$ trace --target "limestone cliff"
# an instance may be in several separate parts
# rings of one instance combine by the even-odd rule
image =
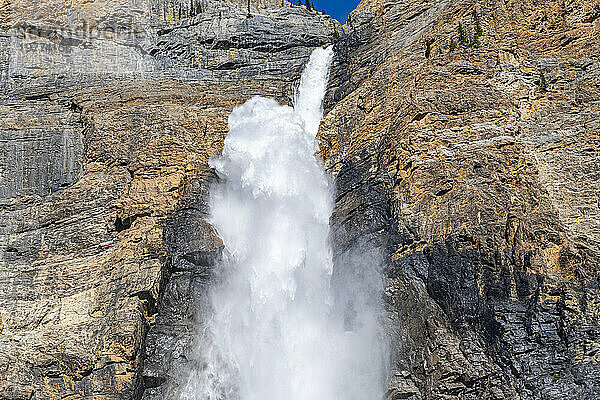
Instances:
[[[152,339],[145,340],[150,326],[162,326],[157,319],[157,304],[167,285],[190,284],[190,271],[200,275],[205,256],[221,246],[208,224],[202,225],[201,186],[208,173],[207,160],[221,150],[228,115],[233,107],[258,94],[288,102],[293,88],[313,47],[330,43],[339,25],[328,17],[281,1],[253,2],[249,11],[245,1],[123,1],[102,0],[87,2],[9,0],[1,2],[0,59],[0,326],[0,399],[119,399],[140,398],[146,389],[159,385],[166,379],[152,370]],[[168,333],[185,334],[182,329],[171,324]],[[193,321],[179,318],[175,322],[188,327]],[[192,312],[182,308],[176,311],[191,318]]]
[[[169,399],[193,357],[195,316],[202,314],[211,266],[223,247],[206,220],[205,193],[214,176],[206,162],[221,149],[230,110],[256,93],[286,102],[312,48],[331,42],[339,35],[320,136],[321,154],[337,185],[336,209],[331,221],[336,269],[355,251],[382,253],[385,259],[387,328],[394,345],[388,399],[595,399],[600,391],[600,292],[598,278],[600,259],[600,4],[598,0],[412,1],[363,0],[344,28],[325,16],[276,0],[253,1],[249,13],[246,1],[113,0],[73,1],[0,0],[0,363],[0,399]]]
[[[394,341],[394,364],[389,399],[596,399],[600,391],[600,296],[598,277],[600,261],[600,1],[384,1],[364,0],[352,16],[341,41],[336,44],[336,59],[328,99],[329,111],[321,127],[322,154],[338,185],[337,207],[333,220],[337,258],[343,256],[351,242],[378,246],[386,253],[388,328]]]

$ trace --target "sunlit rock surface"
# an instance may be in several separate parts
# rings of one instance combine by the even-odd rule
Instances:
[[[227,117],[233,108],[256,94],[272,97],[286,104],[313,47],[330,43],[339,24],[325,16],[281,1],[253,2],[249,13],[245,2],[92,1],[82,2],[9,0],[0,3],[0,245],[0,399],[139,399],[147,389],[161,386],[172,363],[185,361],[185,348],[192,341],[193,294],[211,257],[218,256],[222,245],[206,221],[202,200],[210,175],[206,160],[220,152],[226,132]]]
[[[320,136],[321,153],[337,184],[337,205],[331,220],[336,269],[361,249],[385,258],[387,325],[393,343],[389,399],[595,399],[600,391],[600,320],[598,276],[600,261],[600,74],[599,69],[600,5],[597,0],[472,2],[364,0],[352,15],[338,43]],[[246,1],[0,1],[0,399],[164,399],[188,363],[196,316],[202,313],[211,264],[221,256],[222,244],[206,221],[206,190],[215,177],[206,161],[221,151],[230,109],[257,94],[287,102],[312,48],[332,41],[339,26],[326,17],[279,1],[253,2],[249,18]],[[472,11],[476,10],[481,32],[477,45],[470,45],[477,30]]]
[[[596,1],[515,1],[493,2],[415,1],[380,2],[364,0],[353,14],[337,47],[328,100],[329,111],[321,127],[322,154],[338,185],[338,205],[332,224],[351,241],[361,240],[376,243],[387,251],[387,301],[389,329],[395,341],[389,399],[595,399],[600,391],[600,291],[598,285],[600,246],[600,4]],[[476,44],[477,18],[481,31]],[[461,44],[459,23],[465,34]]]

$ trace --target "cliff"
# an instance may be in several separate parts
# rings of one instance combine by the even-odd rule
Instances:
[[[363,1],[343,28],[327,17],[275,0],[255,3],[248,14],[245,1],[68,1],[0,0],[0,391],[0,399],[169,399],[194,357],[195,317],[203,313],[210,268],[221,252],[222,244],[206,220],[205,189],[215,178],[206,161],[221,151],[230,109],[258,93],[286,103],[312,48],[331,42],[339,34],[320,136],[321,154],[337,185],[336,208],[331,220],[336,269],[344,269],[357,251],[385,261],[387,327],[394,352],[388,399],[594,399],[600,391],[600,249],[600,101],[600,3],[596,0],[554,1]]]
[[[150,326],[162,326],[156,310],[160,295],[178,282],[184,286],[201,273],[205,253],[217,250],[221,245],[206,222],[202,226],[201,185],[209,174],[206,160],[220,152],[232,108],[259,93],[288,103],[294,86],[313,48],[330,42],[339,24],[325,16],[279,1],[254,2],[249,15],[245,2],[82,1],[3,1],[0,44],[0,289],[0,399],[56,399],[63,398],[116,399],[140,398],[147,388],[160,385],[166,378],[151,369],[153,335],[146,340]],[[184,336],[186,327],[191,328],[194,311],[179,307],[167,332]],[[178,352],[172,347],[164,346],[164,351]]]
[[[600,391],[600,320],[598,275],[600,262],[600,122],[600,4],[596,1],[398,1],[394,2],[362,1],[345,28],[346,34],[338,44],[328,100],[328,113],[321,126],[321,152],[337,182],[337,208],[332,220],[339,269],[353,243],[380,248],[386,257],[388,327],[393,343],[393,372],[388,399],[595,399]]]

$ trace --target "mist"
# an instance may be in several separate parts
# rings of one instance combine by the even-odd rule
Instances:
[[[386,348],[380,323],[382,286],[379,259],[368,252],[365,258],[356,251],[334,275],[329,223],[334,206],[333,183],[315,154],[318,148],[316,136],[323,113],[322,103],[334,50],[317,48],[312,55],[300,82],[292,107],[279,105],[275,100],[257,97],[234,109],[229,118],[229,129],[222,155],[210,163],[221,179],[210,191],[210,221],[225,244],[225,256],[217,267],[210,295],[211,315],[203,317],[198,353],[201,360],[179,392],[179,399],[226,400],[375,400],[384,397]]]

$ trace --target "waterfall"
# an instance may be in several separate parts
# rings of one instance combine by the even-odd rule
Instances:
[[[216,281],[211,293],[212,314],[205,323],[206,329],[200,344],[202,361],[181,390],[180,400],[378,400],[383,398],[383,352],[377,307],[362,307],[351,330],[345,320],[348,310],[336,306],[336,296],[340,289],[332,289],[332,252],[329,240],[329,221],[333,208],[333,184],[315,155],[318,145],[316,137],[323,111],[322,107],[333,50],[318,48],[313,52],[303,75],[292,107],[279,105],[275,100],[257,97],[234,109],[229,118],[229,131],[221,157],[210,162],[222,179],[211,191],[210,220],[224,242],[225,255],[216,272]]]

